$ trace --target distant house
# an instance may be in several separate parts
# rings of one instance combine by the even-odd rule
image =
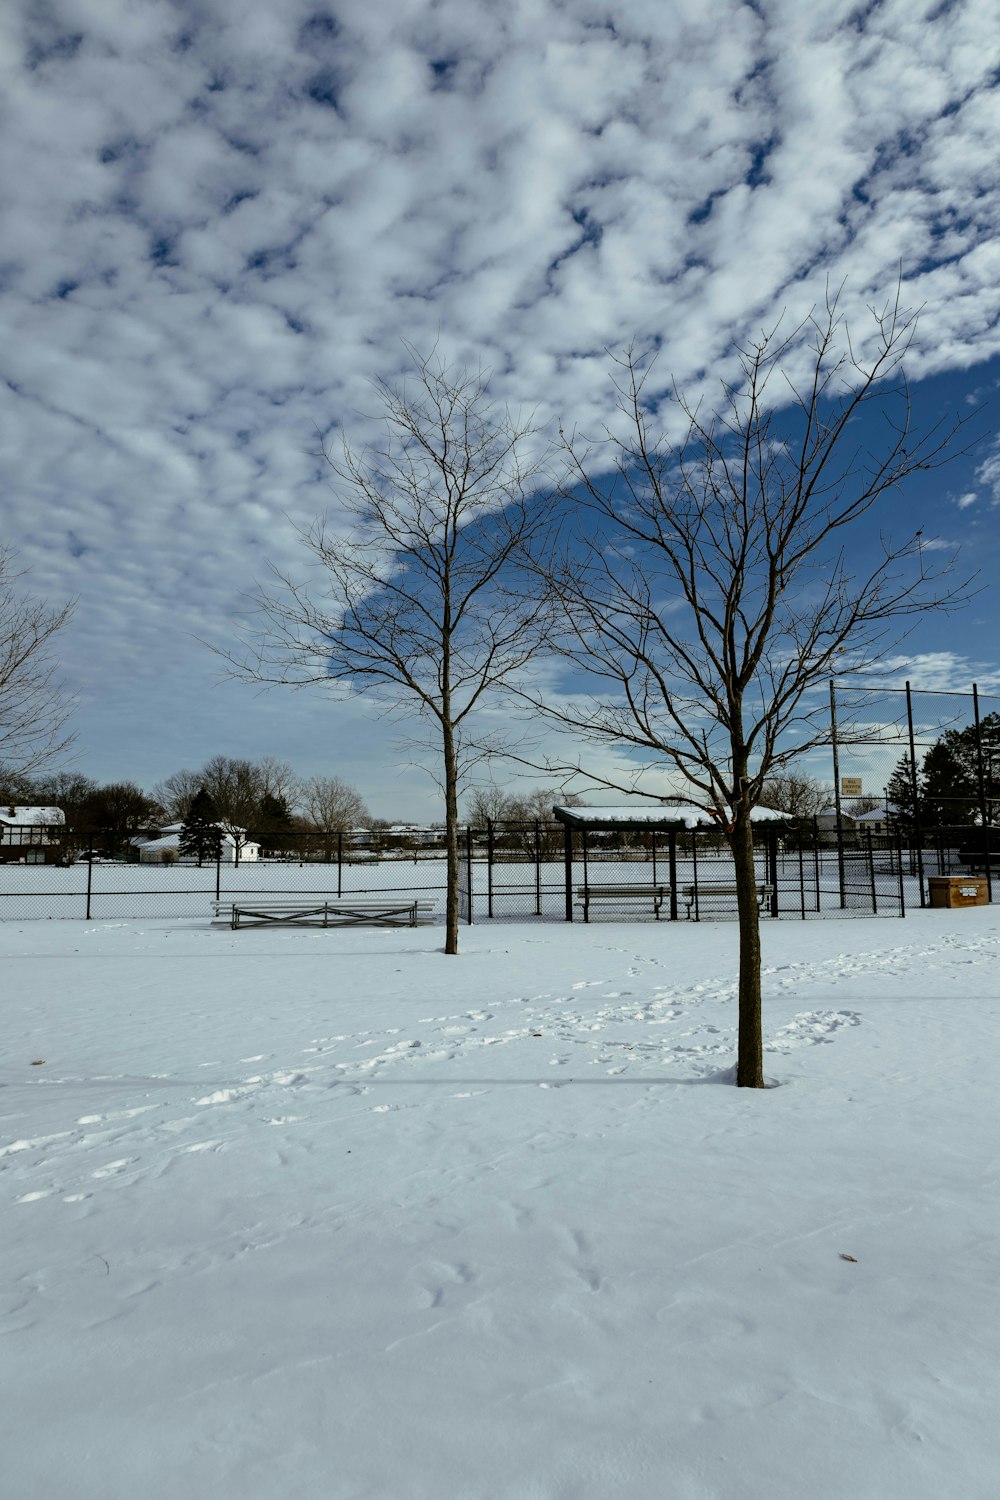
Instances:
[[[65,817],[61,808],[6,805],[0,809],[0,861],[8,863],[57,863],[62,856],[62,834],[65,827]]]
[[[891,833],[893,826],[890,822],[890,817],[884,807],[866,812],[857,816],[856,821],[858,829],[866,829],[872,836],[881,837]]]
[[[835,806],[829,806],[822,809],[815,817],[815,823],[820,844],[837,844],[837,810]],[[843,838],[853,840],[857,820],[848,812],[841,810],[840,819]]]
[[[195,856],[181,857],[179,848],[183,822],[175,822],[132,839],[130,843],[140,864],[170,864],[179,863],[194,865],[198,863]],[[236,833],[221,831],[222,859],[224,863],[244,863],[260,860],[261,844],[243,839],[243,830],[236,829]]]

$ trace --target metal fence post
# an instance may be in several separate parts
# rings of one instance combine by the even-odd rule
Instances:
[[[677,875],[676,830],[671,828],[668,832],[668,857],[670,888],[670,916],[672,921],[676,921],[678,916]]]
[[[222,844],[220,840],[217,846],[216,869],[215,898],[217,901],[221,899],[221,875],[222,853]]]
[[[589,880],[588,859],[589,845],[588,830],[584,826],[582,833],[583,876],[584,886],[584,922],[589,923]]]
[[[493,892],[493,867],[495,850],[494,837],[494,824],[492,818],[487,818],[487,912],[490,919],[494,915]]]
[[[93,850],[88,848],[87,873],[86,903],[85,920],[90,921],[91,917],[92,886],[93,866]]]
[[[987,900],[992,903],[991,826],[989,820],[989,810],[986,797],[981,726],[977,685],[974,683],[972,687],[976,740],[977,774],[981,821],[983,832],[984,867],[987,884]]]
[[[343,831],[338,829],[337,838],[337,891],[338,897],[342,896],[343,843]]]
[[[570,923],[574,921],[572,880],[573,876],[573,865],[572,830],[569,825],[564,824],[564,869],[565,891],[565,920]]]
[[[913,802],[913,835],[916,846],[917,875],[919,883],[921,908],[927,906],[924,887],[923,837],[920,813],[915,747],[915,738],[910,681],[906,680],[905,687],[910,751],[911,791]]]
[[[877,915],[878,909],[877,890],[873,843],[871,830],[867,827],[864,831],[866,837],[865,841],[867,848],[872,905],[872,913]]]
[[[836,840],[840,902],[841,909],[846,909],[846,885],[841,802],[837,713],[835,683],[831,678],[830,687],[830,713],[834,784],[836,828]]]
[[[468,925],[473,925],[473,847],[471,826],[467,825],[466,832],[467,872],[468,919]]]

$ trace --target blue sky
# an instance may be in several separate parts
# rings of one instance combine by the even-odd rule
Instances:
[[[392,380],[407,367],[402,341],[493,369],[496,395],[549,421],[597,428],[610,410],[607,354],[636,336],[660,340],[664,365],[689,391],[725,372],[733,341],[811,306],[832,279],[852,320],[890,291],[900,266],[906,302],[926,307],[909,364],[918,420],[984,402],[984,441],[973,455],[911,487],[886,520],[962,546],[989,586],[962,615],[927,618],[886,673],[932,686],[1000,685],[996,575],[1000,445],[993,436],[1000,371],[1000,73],[1000,16],[989,1],[803,5],[800,0],[678,0],[607,8],[587,0],[283,3],[266,0],[13,0],[0,13],[0,245],[2,540],[17,547],[39,594],[80,601],[63,643],[67,678],[79,696],[77,766],[102,780],[130,776],[147,785],[216,753],[280,756],[306,774],[343,774],[386,816],[434,816],[434,787],[398,750],[397,731],[368,706],[218,682],[218,665],[194,637],[229,640],[266,558],[296,566],[293,528],[337,504],[314,460],[315,430],[342,424],[363,443],[373,376]]]

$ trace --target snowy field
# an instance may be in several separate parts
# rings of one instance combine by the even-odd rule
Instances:
[[[444,957],[440,930],[232,931],[196,921],[0,923],[5,990],[0,1098],[2,1460],[4,1500],[803,1500],[993,1500],[1000,1491],[996,1051],[1000,992],[1000,911],[997,907],[878,920],[765,925],[767,1069],[777,1088],[753,1093],[724,1086],[733,1054],[736,929],[731,925],[506,925],[463,930],[464,956]]]

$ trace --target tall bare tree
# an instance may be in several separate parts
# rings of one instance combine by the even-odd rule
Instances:
[[[825,785],[813,777],[791,766],[766,777],[762,784],[760,798],[761,805],[787,814],[790,818],[801,819],[812,818],[832,802],[834,794],[829,785]]]
[[[74,606],[70,603],[53,609],[23,590],[15,556],[9,549],[0,548],[0,766],[9,774],[29,772],[53,760],[73,739],[64,730],[72,708],[58,679],[53,654],[54,639],[69,621]]]
[[[371,818],[364,800],[354,787],[340,777],[316,776],[304,782],[300,790],[300,803],[304,815],[314,833],[340,834],[370,826]],[[328,861],[335,857],[337,842],[316,840],[326,846],[320,851]]]
[[[90,794],[85,805],[85,814],[90,830],[90,843],[113,857],[126,856],[131,839],[155,820],[156,802],[133,782],[102,784]]]
[[[202,787],[202,777],[201,772],[183,769],[168,776],[152,788],[152,795],[168,819],[182,821],[187,818],[193,801]]]
[[[284,575],[261,596],[262,626],[243,657],[225,653],[238,674],[254,681],[316,685],[378,696],[398,711],[415,713],[429,724],[444,801],[447,854],[446,953],[457,953],[459,912],[458,795],[463,777],[479,754],[469,735],[470,720],[492,689],[516,676],[542,637],[542,617],[536,607],[507,588],[507,580],[547,520],[547,509],[527,493],[536,469],[526,457],[532,426],[491,402],[484,375],[452,370],[441,360],[415,357],[415,375],[398,389],[378,380],[375,385],[384,413],[384,439],[359,454],[345,441],[340,457],[325,449],[350,533],[322,518],[300,538],[326,574],[319,595]]]
[[[300,789],[300,801],[303,812],[316,829],[339,832],[360,829],[368,824],[370,817],[367,807],[360,793],[344,779],[334,776],[315,776],[303,783]]]
[[[740,929],[738,1085],[763,1087],[760,942],[751,812],[763,802],[767,783],[828,736],[825,683],[832,673],[873,663],[895,638],[907,616],[959,602],[962,589],[927,568],[918,533],[896,542],[883,535],[879,553],[867,566],[852,567],[844,550],[844,533],[912,474],[941,464],[955,429],[913,433],[902,363],[916,324],[897,297],[875,315],[866,350],[853,341],[833,298],[786,339],[775,330],[738,348],[739,378],[724,388],[720,412],[708,418],[675,391],[687,436],[672,445],[655,424],[665,393],[654,391],[649,365],[633,350],[621,361],[615,383],[626,436],[607,434],[603,451],[567,440],[573,514],[583,523],[559,562],[539,561],[561,615],[560,653],[592,683],[588,699],[533,698],[533,709],[594,742],[627,747],[631,769],[590,779],[610,789],[634,790],[651,760],[684,779],[717,817],[734,859]],[[882,424],[858,432],[859,418],[875,406]],[[576,767],[548,764],[563,774]]]
[[[465,815],[470,825],[479,829],[486,827],[489,822],[496,823],[519,816],[519,806],[515,797],[510,790],[499,787],[493,781],[470,789],[465,798]]]
[[[255,760],[218,754],[210,758],[200,770],[200,787],[206,791],[215,807],[220,828],[233,839],[236,857],[248,841],[260,818],[263,804],[270,797],[285,804],[296,786],[293,770],[288,764],[270,756]]]

